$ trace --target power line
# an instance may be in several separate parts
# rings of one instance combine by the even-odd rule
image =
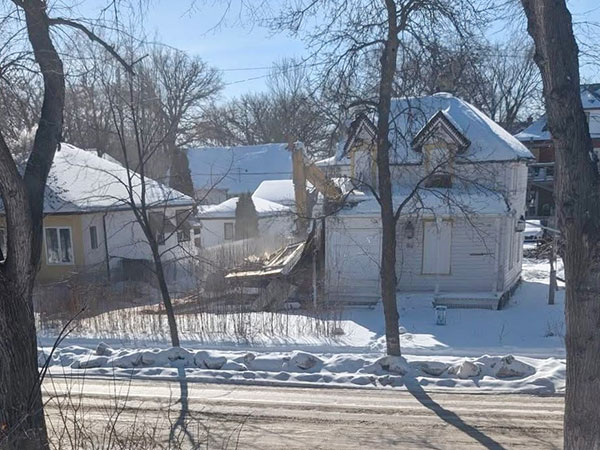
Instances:
[[[236,172],[236,168],[232,170],[227,172],[220,173],[216,172],[209,173],[191,172],[190,173],[191,176],[206,176],[227,177],[249,176],[260,175],[292,175],[292,172],[282,172],[278,171],[272,172]]]

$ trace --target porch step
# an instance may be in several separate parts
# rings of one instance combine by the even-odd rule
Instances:
[[[449,308],[478,309],[490,309],[494,310],[498,309],[501,295],[493,293],[487,293],[463,293],[441,294],[434,295],[433,306],[445,306]]]

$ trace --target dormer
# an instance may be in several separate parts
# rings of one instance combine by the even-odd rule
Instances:
[[[413,149],[418,152],[422,152],[423,146],[434,141],[442,140],[455,149],[456,153],[462,153],[469,147],[470,143],[469,139],[465,137],[463,133],[450,121],[443,111],[437,111],[427,122],[416,135],[413,139],[411,144]]]
[[[411,144],[413,151],[423,154],[423,159],[425,174],[430,174],[429,178],[425,184],[429,187],[448,188],[452,186],[452,180],[454,172],[454,163],[457,155],[464,153],[470,144],[469,140],[448,118],[442,111],[439,111],[431,117],[414,138]]]
[[[376,186],[376,139],[377,131],[372,121],[364,114],[361,114],[350,124],[350,135],[343,149],[343,153],[350,161],[350,175],[352,179],[357,185],[364,184],[371,186]]]

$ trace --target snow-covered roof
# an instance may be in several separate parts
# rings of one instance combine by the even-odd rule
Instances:
[[[215,205],[200,206],[199,208],[197,217],[200,219],[217,218],[235,218],[235,213],[239,197],[233,197],[219,204]],[[252,199],[258,216],[263,217],[287,213],[291,212],[290,208],[284,205],[253,196]]]
[[[263,199],[288,206],[295,205],[295,190],[293,180],[264,180],[253,193],[253,198],[257,197]],[[307,188],[310,192],[313,188],[311,184],[307,182]]]
[[[547,127],[547,120],[545,115],[543,115],[523,130],[514,136],[522,142],[539,141],[547,141],[551,139],[550,133]]]
[[[582,105],[584,109],[600,109],[600,84],[594,83],[596,84],[581,84],[581,97]]]
[[[420,163],[423,155],[412,147],[413,140],[428,122],[440,113],[471,143],[459,156],[466,161],[480,162],[487,161],[505,161],[534,158],[526,147],[513,136],[475,107],[467,102],[448,93],[438,93],[430,96],[392,99],[391,116],[389,139],[391,143],[391,163],[400,164]],[[336,158],[338,164],[348,163],[348,159],[346,153],[348,145],[338,147]]]
[[[195,190],[210,189],[226,189],[230,195],[254,191],[263,180],[273,180],[292,179],[292,161],[291,154],[286,143],[275,143],[258,145],[230,147],[207,147],[190,149],[186,150],[193,185]]]
[[[509,209],[505,200],[499,193],[492,191],[469,191],[458,189],[429,188],[425,190],[419,190],[417,195],[403,207],[403,213],[410,214],[419,212],[424,215],[457,215],[465,214],[488,215],[504,215],[509,213]],[[380,204],[374,196],[355,191],[348,199],[347,206],[337,213],[343,215],[374,215],[379,216],[381,212]],[[393,194],[393,202],[395,206],[400,205],[411,193],[411,189],[398,189]]]
[[[543,114],[540,118],[533,122],[521,132],[515,135],[516,138],[522,142],[538,142],[551,140],[551,136],[547,126],[547,118]],[[585,84],[580,87],[582,105],[584,110],[596,110],[600,109],[600,84]],[[594,127],[589,127],[592,128],[591,133],[591,138],[600,138],[600,132],[594,132]]]
[[[107,153],[99,154],[99,151],[96,149],[83,149],[85,150],[92,153],[101,158],[119,165],[123,165],[120,161]]]
[[[127,185],[127,170],[121,165],[99,157],[95,153],[83,150],[72,145],[63,143],[56,153],[49,174],[45,192],[44,205],[44,213],[48,214],[57,213],[74,213],[127,208],[129,197]],[[146,204],[150,207],[165,206],[191,206],[195,203],[191,198],[154,180],[145,177],[146,191]],[[140,205],[141,185],[141,177],[134,173],[133,184],[133,190],[136,203]]]

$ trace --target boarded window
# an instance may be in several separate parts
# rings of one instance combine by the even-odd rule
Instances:
[[[46,228],[45,231],[46,251],[48,264],[73,264],[74,260],[73,255],[71,228]]]
[[[424,228],[423,255],[423,274],[450,274],[451,256],[451,239],[452,221],[424,221]]]
[[[90,245],[92,249],[97,249],[98,247],[97,227],[95,226],[90,226],[89,230],[90,236]]]
[[[227,240],[233,240],[234,232],[234,227],[233,223],[229,222],[225,222],[227,223],[224,223],[224,239]]]

